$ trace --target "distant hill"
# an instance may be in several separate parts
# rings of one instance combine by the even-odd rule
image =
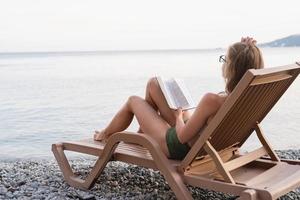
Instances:
[[[264,47],[295,47],[300,46],[300,34],[295,34],[297,35],[292,35],[287,37],[275,40],[270,42],[259,44],[259,46]]]

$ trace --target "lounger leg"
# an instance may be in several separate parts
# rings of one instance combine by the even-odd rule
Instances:
[[[90,189],[95,183],[98,177],[99,177],[103,170],[106,165],[111,158],[115,150],[119,143],[118,141],[117,143],[106,145],[101,155],[96,162],[90,173],[85,180],[82,179],[75,175],[72,170],[66,157],[64,152],[64,148],[62,144],[53,144],[52,146],[52,150],[54,154],[60,168],[66,181],[70,186],[83,189]]]
[[[247,189],[243,191],[238,199],[241,200],[272,200],[274,199],[270,193],[268,191],[264,190],[248,189]]]
[[[172,190],[175,194],[178,200],[186,200],[193,199],[187,187],[184,183],[183,179],[178,173],[178,172],[175,167],[171,166],[161,165],[162,166],[159,166],[160,173],[161,171],[168,184]]]
[[[96,161],[96,163],[91,172],[86,179],[85,181],[74,174],[66,157],[64,151],[63,145],[61,144],[53,144],[52,146],[52,150],[60,168],[66,181],[70,186],[82,189],[88,189],[92,187],[103,170],[109,160],[111,156],[111,154],[106,157],[100,158]]]
[[[241,200],[260,200],[257,198],[257,194],[255,190],[251,189],[246,189],[248,190],[243,191],[238,199]]]
[[[61,144],[53,144],[52,146],[52,150],[59,166],[67,183],[71,186],[73,187],[77,187],[82,189],[86,189],[85,185],[85,181],[77,177],[73,172],[71,167],[65,155],[63,145]]]
[[[111,145],[107,144],[103,151],[101,155],[101,157],[99,157],[89,175],[87,176],[86,181],[86,185],[89,189],[90,188],[93,186],[100,175],[108,162],[111,158],[113,154],[119,143],[120,142]]]

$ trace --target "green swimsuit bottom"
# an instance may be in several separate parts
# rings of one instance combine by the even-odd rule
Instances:
[[[182,160],[186,155],[189,151],[190,150],[190,146],[186,143],[184,144],[180,143],[180,142],[178,139],[175,127],[172,127],[168,129],[166,133],[166,141],[170,156],[171,159],[180,160]]]

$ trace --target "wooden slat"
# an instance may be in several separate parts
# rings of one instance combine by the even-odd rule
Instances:
[[[96,145],[91,143],[87,144],[86,142],[78,141],[75,141],[71,142],[66,142],[62,143],[64,148],[64,150],[70,151],[87,154],[95,156],[100,156],[102,151],[103,151],[104,147],[103,145]]]
[[[76,151],[74,152],[84,153],[96,156],[100,156],[105,146],[104,145],[106,144],[98,142],[94,142],[93,139],[87,139],[89,140],[84,140],[68,142],[64,142],[63,144],[65,148],[65,150]],[[131,156],[138,157],[145,159],[148,159],[153,160],[151,155],[148,150],[138,145],[123,143],[125,142],[121,142],[118,146],[115,152],[116,155],[116,153],[123,154],[127,154]]]
[[[236,109],[235,118],[231,120],[238,122],[236,126],[233,126],[232,133],[232,135],[225,137],[226,145],[227,145],[235,141],[240,141],[240,139],[239,139],[242,135],[241,136],[240,132],[244,132],[244,129],[245,125],[252,123],[248,121],[248,117],[250,113],[251,114],[250,110],[253,109],[253,100],[250,98],[254,98],[255,101],[257,99],[256,96],[257,95],[258,95],[256,88],[248,88],[247,93],[244,97],[240,102],[240,106],[237,106]],[[250,102],[245,102],[244,100],[249,101],[250,99]],[[240,108],[242,107],[243,109]],[[227,141],[226,139],[227,137]]]
[[[115,154],[119,154],[130,155],[135,157],[139,157],[147,159],[153,160],[153,159],[149,151],[145,148],[141,146],[133,144],[123,143],[125,142],[120,142],[120,143],[117,148]]]
[[[294,79],[294,78],[290,80],[285,82],[281,87],[276,90],[276,96],[274,91],[273,96],[274,94],[273,104],[269,105],[268,108],[266,108],[264,112],[263,111],[259,120],[258,120],[259,122],[263,120],[263,119],[270,111],[276,103],[284,93],[286,90],[290,85]]]
[[[250,85],[251,85],[251,86],[264,84],[277,82],[280,81],[288,79],[294,77],[288,74],[279,74],[277,75],[276,75],[268,77],[259,77],[259,76],[254,79]]]
[[[299,74],[299,66],[296,64],[288,64],[290,65],[286,65],[277,67],[266,68],[268,67],[261,69],[257,70],[253,69],[249,70],[255,76],[271,76],[281,73],[289,72],[287,73],[292,74],[292,72],[297,71]]]
[[[252,86],[255,87],[263,87],[262,94],[263,92],[263,94],[259,96],[258,100],[257,100],[254,112],[252,112],[251,119],[249,119],[248,118],[250,127],[253,131],[257,121],[260,122],[262,119],[266,114],[265,110],[269,110],[269,107],[274,105],[274,100],[270,99],[270,94],[275,93],[272,91],[276,91],[276,84],[275,84],[271,83],[273,84],[269,84],[262,86]],[[245,142],[248,137],[244,137],[241,141],[240,145],[241,145]],[[265,104],[268,103],[269,105],[269,106]]]
[[[236,184],[234,180],[227,169],[224,167],[223,162],[221,158],[218,153],[211,144],[207,141],[205,144],[204,148],[205,150],[211,157],[213,159],[217,169],[218,169],[218,172],[223,176],[224,180],[230,183]]]
[[[268,154],[271,158],[272,160],[280,162],[280,160],[276,153],[275,152],[272,148],[270,144],[265,137],[260,127],[259,123],[258,122],[255,128],[255,130],[260,141],[268,153]]]
[[[231,171],[247,164],[267,154],[267,152],[264,147],[262,147],[260,148],[255,150],[240,157],[234,159],[225,163],[224,164],[224,165],[228,171]]]
[[[247,95],[244,96],[241,100],[241,107],[237,107],[236,110],[240,111],[238,112],[240,113],[236,114],[236,121],[239,121],[239,126],[236,126],[234,130],[235,130],[235,135],[236,133],[239,141],[240,141],[240,137],[243,136],[243,135],[239,134],[242,132],[245,132],[245,129],[248,129],[246,125],[251,126],[251,121],[249,121],[253,112],[252,113],[254,106],[252,105],[256,105],[259,98],[259,89],[261,88],[255,87],[249,87],[248,90]],[[248,137],[249,134],[250,136],[250,131],[248,134],[244,134],[244,136],[244,137]]]
[[[128,144],[122,142],[118,145],[117,150],[118,151],[130,152],[138,154],[147,155],[151,156],[150,152],[145,148],[138,145]]]
[[[264,102],[268,99],[268,92],[273,89],[269,87],[271,87],[272,86],[268,86],[268,87],[264,85],[265,86],[256,86],[254,87],[258,89],[257,94],[258,95],[254,97],[254,101],[253,99],[250,99],[252,106],[251,111],[252,112],[248,111],[249,113],[247,116],[247,117],[243,123],[244,128],[246,125],[246,129],[254,129],[255,121],[257,117],[257,114],[263,110],[265,106],[263,103]],[[243,137],[241,141],[241,143],[248,138],[249,137]],[[251,130],[250,132],[252,132]]]
[[[241,185],[236,184],[232,184],[224,182],[213,180],[213,178],[209,178],[192,174],[187,173],[183,175],[186,183],[193,186],[212,190],[219,191],[236,195],[240,195],[241,193],[249,187]]]
[[[224,159],[224,157],[228,157],[228,155],[229,155],[233,156],[234,154],[238,149],[238,147],[237,147],[233,145],[233,146],[223,150],[219,151],[218,153],[220,156],[223,162],[225,162],[229,159]],[[208,155],[205,156],[201,159],[193,161],[190,165],[191,168],[195,167],[202,164],[203,163],[213,159]]]
[[[246,129],[254,129],[255,121],[257,117],[257,114],[263,110],[265,106],[263,102],[265,102],[268,98],[268,94],[271,89],[272,91],[272,86],[268,85],[270,86],[263,85],[265,86],[255,86],[256,89],[257,87],[257,95],[253,97],[255,99],[250,99],[252,106],[251,111],[252,112],[248,111],[249,113],[247,116],[247,117],[243,123],[244,128],[246,125]],[[249,137],[243,137],[241,141],[241,142],[247,139]]]
[[[228,119],[229,123],[223,122],[225,124],[225,128],[223,127],[219,130],[222,130],[223,134],[219,136],[223,137],[221,138],[216,138],[216,142],[212,142],[215,148],[217,149],[224,148],[224,146],[229,145],[234,142],[239,141],[240,133],[240,132],[244,132],[242,128],[244,128],[246,124],[247,124],[251,123],[248,121],[248,115],[243,114],[245,113],[249,113],[251,114],[250,110],[253,109],[253,102],[254,102],[258,99],[257,96],[258,95],[257,88],[248,88],[243,96],[243,97],[237,104],[235,108],[237,108],[230,114],[235,117],[231,118],[233,119]],[[254,97],[254,100],[250,99]],[[242,107],[244,109],[239,109]],[[227,134],[224,133],[226,132]]]
[[[280,162],[282,163],[279,163],[267,170],[263,173],[254,177],[245,183],[248,186],[254,186],[259,188],[260,186],[263,187],[273,187],[271,186],[277,183],[275,182],[282,180],[288,176],[294,176],[292,175],[296,172],[300,172],[300,167],[298,166],[289,165],[286,163]],[[299,181],[300,183],[300,180],[298,180]]]
[[[223,136],[229,133],[232,133],[232,127],[235,127],[237,121],[233,119],[231,119],[227,116],[235,116],[238,111],[236,110],[230,110],[226,116],[225,119],[227,120],[222,121],[222,122],[218,128],[212,134],[212,138],[210,141],[214,146],[217,150],[224,149],[223,146],[226,146],[223,144],[222,146],[223,141],[227,141],[225,140],[228,138],[230,137],[226,137]],[[240,102],[237,102],[237,108]],[[216,135],[218,135],[218,139],[217,140]]]
[[[244,125],[248,125],[248,128],[254,128],[255,122],[256,122],[257,114],[263,110],[265,106],[264,103],[264,102],[268,101],[269,97],[269,93],[274,89],[272,84],[267,84],[269,85],[255,86],[253,87],[257,89],[257,93],[253,98],[255,99],[251,99],[248,101],[250,101],[252,105],[252,109],[249,111],[248,117],[244,123],[246,124]]]

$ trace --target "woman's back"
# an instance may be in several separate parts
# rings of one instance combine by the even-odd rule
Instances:
[[[199,133],[194,136],[188,143],[190,147],[193,146],[193,145],[199,137],[201,133],[213,118],[217,112],[221,107],[226,100],[228,95],[227,94],[226,92],[221,92],[217,94],[213,94],[211,93],[209,94],[215,97],[213,98],[212,99],[217,103],[211,104],[216,106],[215,107],[216,112],[212,113],[207,119],[205,125],[200,129]]]

